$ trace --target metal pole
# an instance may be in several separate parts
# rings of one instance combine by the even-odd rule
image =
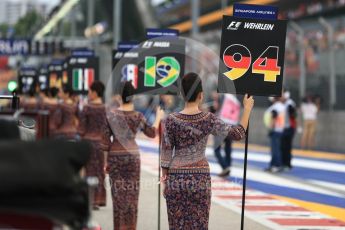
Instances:
[[[88,0],[87,7],[87,18],[88,16],[87,20],[88,18],[87,22],[87,26],[90,27],[94,25],[94,4],[95,0]]]
[[[159,183],[158,190],[158,218],[157,229],[160,230],[161,228],[161,180],[160,182],[161,174],[161,169],[160,165],[161,157],[162,139],[162,125],[161,121],[158,128],[159,132],[159,149],[158,166],[158,179]]]
[[[325,18],[321,17],[319,19],[319,23],[326,28],[328,37],[329,55],[329,64],[330,72],[329,91],[329,110],[333,110],[334,107],[336,103],[336,81],[335,62],[335,53],[333,44],[334,38],[334,30],[331,24],[326,21]]]
[[[200,11],[200,0],[192,0],[191,2],[191,6],[192,24],[192,38],[195,39],[196,39],[199,33],[199,26],[198,22]],[[196,63],[194,59],[196,58],[196,54],[193,43],[192,46],[192,53],[191,68],[193,72],[196,72]]]
[[[94,6],[95,0],[88,0],[87,5],[87,27],[91,27],[94,26],[95,22],[94,17],[95,13]],[[99,37],[97,36],[95,37],[91,36],[90,39],[90,44],[91,46],[95,51],[97,53],[99,49]]]
[[[13,92],[12,105],[13,106],[11,106],[13,110],[19,110],[20,103],[20,99],[15,92],[14,94]]]
[[[118,43],[122,38],[121,39],[122,35],[121,32],[122,16],[121,11],[122,13],[122,0],[114,0],[113,5],[114,18],[113,22],[114,22],[113,30],[114,36],[113,43],[113,47],[116,48]]]
[[[227,0],[221,0],[221,8],[223,11],[224,12],[227,6]]]
[[[299,57],[299,65],[300,69],[299,86],[299,92],[300,98],[303,98],[305,96],[306,92],[306,72],[305,55],[304,38],[304,32],[302,28],[296,23],[294,22],[290,22],[291,27],[298,33],[298,37]]]
[[[244,165],[243,178],[243,182],[242,197],[242,201],[241,218],[241,230],[244,230],[244,219],[246,194],[246,185],[247,171],[248,153],[248,148],[249,130],[249,122],[248,120],[248,124],[246,132],[245,145]]]
[[[76,37],[76,12],[77,14],[76,9],[75,7],[71,10],[70,14],[71,20],[71,32],[70,30],[71,34],[70,33],[71,37],[72,38]]]

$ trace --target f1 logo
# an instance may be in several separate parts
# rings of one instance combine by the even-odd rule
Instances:
[[[238,30],[239,26],[243,23],[241,22],[232,21],[227,28],[229,30]]]
[[[153,44],[153,41],[145,41],[142,47],[145,48],[151,48]]]

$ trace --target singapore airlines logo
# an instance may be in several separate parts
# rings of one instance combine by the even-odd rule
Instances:
[[[240,22],[232,21],[227,28],[227,30],[238,30],[240,26],[242,23],[243,22]]]

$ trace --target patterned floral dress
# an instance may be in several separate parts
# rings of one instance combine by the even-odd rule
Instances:
[[[62,139],[70,140],[74,140],[76,139],[77,131],[77,111],[78,109],[76,104],[60,103],[57,109],[56,114],[54,117],[56,125],[55,138]]]
[[[245,135],[245,129],[241,126],[236,126],[228,125],[211,113],[202,112],[194,115],[187,115],[179,113],[174,113],[168,116],[164,122],[164,130],[162,139],[161,160],[161,167],[168,170],[168,176],[165,188],[163,192],[167,204],[169,227],[170,230],[188,229],[203,230],[208,229],[209,213],[211,201],[211,182],[209,165],[205,156],[205,151],[209,135],[222,136],[224,137],[229,136],[234,140],[241,140]]]
[[[98,186],[95,190],[94,201],[95,206],[106,206],[106,192],[104,184],[105,178],[104,165],[105,161],[104,156],[104,151],[109,151],[111,131],[108,125],[105,108],[104,104],[89,104],[84,106],[83,110],[80,114],[79,132],[83,140],[87,140],[91,143],[92,147],[92,151],[89,162],[86,166],[86,176],[93,176],[98,178],[99,182]]]
[[[139,149],[135,139],[137,132],[140,130],[149,137],[154,138],[156,134],[155,128],[148,125],[142,113],[134,111],[127,111],[113,110],[107,114],[109,124],[115,136],[108,155],[108,166],[110,182],[112,194],[114,222],[114,230],[135,230],[137,223],[138,204],[140,176],[140,158]]]
[[[53,137],[55,136],[56,126],[55,115],[56,117],[56,112],[58,105],[56,101],[56,103],[51,101],[47,102],[45,101],[41,103],[41,107],[40,108],[49,112],[49,123],[48,127],[49,131],[49,137]]]

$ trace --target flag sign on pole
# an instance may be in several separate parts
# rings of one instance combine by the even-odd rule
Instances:
[[[115,93],[120,93],[121,89],[121,83],[128,81],[131,81],[134,88],[137,89],[138,87],[138,70],[137,59],[139,56],[139,42],[118,42],[118,49],[113,51],[113,59],[112,57],[113,63],[113,82]]]
[[[47,67],[43,66],[39,69],[38,76],[38,83],[40,90],[45,90],[49,88],[49,80],[48,71]]]
[[[131,81],[134,88],[137,89],[138,87],[138,69],[137,65],[133,64],[126,64],[128,65],[124,65],[121,69],[121,82],[130,81]]]
[[[176,95],[180,93],[180,77],[182,77],[184,73],[185,51],[185,41],[178,38],[178,31],[167,29],[147,29],[147,38],[149,39],[140,44],[139,65],[139,73],[137,94],[171,94]]]
[[[278,9],[276,7],[266,6],[234,4],[234,17],[227,16],[223,16],[222,29],[218,83],[218,91],[224,93],[232,93],[265,96],[281,96],[283,79],[283,70],[287,21],[277,20]],[[241,230],[244,230],[244,218],[246,194],[246,186],[249,131],[249,119],[248,121],[245,142],[243,180],[242,198],[241,221]]]
[[[89,90],[89,89],[91,85],[94,81],[95,80],[94,69],[92,68],[84,68],[86,69],[80,68],[74,68],[72,71],[72,88],[74,91],[78,91]]]
[[[68,61],[66,59],[63,64],[62,77],[62,83],[64,84],[68,84],[68,73],[67,69],[68,65]]]
[[[61,88],[63,83],[62,81],[63,69],[64,60],[56,59],[57,60],[53,60],[48,66],[49,85],[49,87],[52,87]]]
[[[218,84],[218,92],[223,93],[246,94],[262,96],[280,96],[282,91],[284,60],[286,32],[287,22],[283,20],[257,19],[245,18],[238,18],[230,16],[223,16],[219,71]],[[259,12],[264,12],[261,6]]]
[[[31,67],[27,67],[19,70],[18,81],[19,88],[18,89],[19,93],[23,93],[23,94],[27,93],[34,88],[37,81],[37,70]]]
[[[91,85],[94,81],[99,79],[99,58],[94,56],[94,52],[89,50],[80,50],[73,53],[77,56],[72,56],[67,59],[67,73],[70,79],[68,82],[74,92],[78,94],[87,94],[88,90],[89,90]]]

